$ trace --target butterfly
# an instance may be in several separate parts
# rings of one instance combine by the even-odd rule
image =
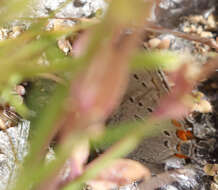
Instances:
[[[172,118],[168,123],[169,128],[163,128],[159,136],[154,137],[143,140],[135,150],[128,155],[128,159],[129,158],[136,160],[142,163],[148,167],[154,174],[164,172],[164,164],[167,159],[174,157],[181,159],[187,159],[194,158],[195,154],[198,150],[195,137],[193,133],[193,128],[190,124],[186,119],[179,121]],[[132,73],[130,76],[129,84],[126,92],[120,105],[108,121],[109,124],[117,124],[121,122],[131,121],[138,120],[143,120],[147,116],[149,116],[158,104],[159,101],[162,96],[169,92],[169,86],[167,83],[164,73],[158,70],[152,71],[144,70],[136,73]]]

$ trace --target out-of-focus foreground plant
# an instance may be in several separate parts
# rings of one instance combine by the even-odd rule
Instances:
[[[177,67],[177,77],[172,77],[173,82],[180,84],[170,95],[164,99],[154,114],[144,122],[122,123],[114,129],[105,129],[104,125],[106,120],[119,103],[125,91],[128,81],[129,70],[143,69],[168,68],[178,61],[175,55],[169,52],[163,53],[154,52],[146,53],[137,49],[146,19],[152,9],[153,1],[129,0],[117,0],[111,2],[104,18],[94,22],[82,21],[73,27],[60,30],[45,30],[48,18],[37,19],[31,24],[30,28],[15,39],[8,39],[0,42],[0,60],[1,64],[0,75],[0,84],[2,103],[7,102],[14,106],[21,115],[25,117],[29,116],[28,108],[17,101],[15,96],[10,94],[10,89],[21,82],[36,77],[48,76],[59,80],[56,90],[45,107],[32,121],[32,128],[36,128],[30,140],[30,150],[18,179],[14,188],[19,190],[30,189],[80,189],[85,182],[96,185],[106,184],[110,187],[114,185],[124,185],[139,179],[149,177],[149,171],[138,163],[133,161],[122,159],[116,159],[125,155],[135,148],[142,138],[158,134],[159,129],[164,126],[155,125],[156,119],[163,119],[185,115],[187,106],[182,104],[183,97],[190,92],[193,86],[199,79],[198,77],[193,78],[191,84],[186,75],[189,66]],[[1,13],[0,22],[3,24],[16,17],[14,7],[24,7],[26,0],[18,1],[4,1],[0,3],[9,11]],[[110,143],[116,142],[102,155],[87,165],[87,160],[89,155],[90,141],[97,145],[105,144],[104,139],[109,139]],[[57,47],[57,40],[64,36],[71,37],[76,36],[72,47],[73,57],[67,56]],[[45,151],[56,135],[56,159],[46,164],[44,162]],[[172,115],[170,111],[165,109],[165,104],[177,105],[181,111],[178,115]],[[120,177],[116,176],[111,176],[114,171],[119,172],[120,167],[127,168],[127,172]],[[45,54],[49,65],[39,64],[39,59]],[[64,167],[69,169],[67,177],[63,178]],[[110,169],[104,169],[111,164]],[[55,15],[52,12],[50,18]],[[198,76],[203,72],[199,71]],[[19,11],[24,11],[20,8]]]

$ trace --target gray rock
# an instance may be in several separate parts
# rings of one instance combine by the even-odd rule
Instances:
[[[159,4],[157,5],[157,9],[155,10],[157,22],[163,26],[171,28],[175,28],[179,25],[180,21],[180,17],[185,16],[192,14],[200,14],[204,13],[207,14],[208,10],[213,9],[217,6],[217,1],[215,0],[159,0]]]
[[[9,128],[3,131],[0,131],[0,184],[0,189],[3,190],[8,189],[8,187],[12,185],[15,181],[17,174],[18,176],[19,169],[28,151],[28,138],[29,134],[30,122],[25,120],[22,120],[17,126]]]
[[[78,6],[78,2],[77,0],[75,4],[73,1],[71,1],[59,11],[57,12],[56,16],[58,17],[65,18],[72,17],[76,18],[81,17],[88,17],[95,13],[98,9],[102,9],[105,10],[106,8],[106,3],[103,1],[105,0],[80,0],[81,6]],[[66,0],[43,0],[35,1],[33,0],[31,4],[29,5],[30,9],[31,16],[36,17],[43,17],[48,16],[51,11],[54,11],[58,9],[62,4],[66,2]]]

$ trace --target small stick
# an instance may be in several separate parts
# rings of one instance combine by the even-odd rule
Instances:
[[[214,39],[210,39],[191,34],[187,34],[182,32],[175,31],[170,29],[167,29],[156,24],[157,23],[147,21],[145,25],[144,30],[161,34],[164,33],[169,33],[174,35],[178,37],[193,41],[199,42],[207,45],[212,48],[214,48],[218,53],[218,46]]]

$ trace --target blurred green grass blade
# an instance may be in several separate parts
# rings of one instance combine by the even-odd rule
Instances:
[[[81,189],[83,184],[88,180],[95,177],[100,171],[111,164],[114,159],[122,157],[126,155],[134,149],[138,145],[140,141],[144,138],[152,137],[158,135],[163,128],[164,127],[169,126],[164,122],[158,125],[156,122],[152,121],[146,121],[142,123],[136,122],[135,122],[127,124],[122,124],[118,126],[113,129],[108,129],[105,134],[100,141],[100,139],[96,141],[103,142],[103,144],[105,140],[109,142],[119,140],[118,142],[111,147],[108,151],[92,162],[90,164],[87,168],[82,175],[65,187],[64,186],[63,190],[76,190]],[[120,133],[124,132],[124,134],[123,135]],[[110,137],[114,135],[116,137]],[[95,145],[99,145],[97,144],[93,142]]]
[[[23,11],[27,8],[27,3],[28,5],[29,0],[3,0],[1,3],[2,10],[0,12],[0,25],[4,24],[5,23],[9,23],[7,22],[14,20],[12,19],[18,18]]]
[[[23,103],[23,99],[20,95],[12,94],[12,89],[10,88],[11,89],[6,89],[2,92],[1,97],[3,99],[3,103],[6,102],[11,106],[13,106],[18,114],[22,116],[24,118],[26,118],[28,114],[28,110],[29,111],[25,104]]]
[[[154,69],[159,68],[169,70],[176,68],[179,64],[180,58],[177,53],[166,51],[163,52],[159,51],[146,52],[144,51],[138,51],[133,57],[131,61],[131,66],[132,70],[148,69]]]
[[[108,147],[122,139],[122,138],[130,133],[135,133],[135,131],[141,130],[143,124],[140,122],[134,121],[136,122],[125,122],[117,125],[107,126],[107,127],[103,135],[102,135],[97,138],[91,139],[91,148],[96,149],[104,149]],[[143,128],[144,131],[145,129],[144,133],[141,134],[145,136],[145,137],[149,137],[157,134],[160,133],[160,130],[170,129],[171,125],[169,125],[169,122],[160,122],[162,123],[158,123],[154,124],[154,126],[152,130]],[[148,132],[146,131],[147,129],[148,131]]]
[[[65,34],[69,34],[69,30],[68,33],[58,32],[48,32],[41,30],[41,32],[37,32],[32,29],[27,31],[23,32],[21,36],[20,36],[15,39],[8,39],[0,42],[0,49],[1,47],[0,57],[1,63],[2,63],[6,64],[13,63],[13,61],[21,61],[28,58],[38,54],[43,51],[49,46],[54,45],[52,46],[57,46],[57,39]],[[37,23],[36,26],[38,26]],[[52,55],[55,56],[55,54]]]
[[[111,138],[109,135],[115,136],[117,137],[112,137],[113,143],[116,142],[118,143],[112,147],[110,151],[109,151],[99,159],[95,161],[91,165],[82,176],[75,180],[70,187],[66,187],[66,189],[79,189],[83,183],[88,179],[95,177],[99,171],[110,164],[113,159],[124,156],[136,147],[137,145],[143,137],[151,137],[159,134],[161,129],[165,126],[164,122],[160,125],[154,124],[151,122],[144,124],[137,122],[134,122],[126,124],[122,124],[118,126],[111,130],[111,129],[107,130],[105,134],[99,139],[95,140],[96,142],[100,143],[104,142],[105,138],[108,137],[111,144]],[[28,183],[28,181],[32,181],[33,187],[38,186],[36,185],[45,181],[60,168],[69,156],[73,147],[77,145],[80,140],[84,138],[87,138],[91,135],[83,131],[84,132],[78,131],[73,133],[64,144],[60,144],[57,150],[56,160],[43,167],[43,165],[39,165],[35,167],[31,167],[32,172],[23,179]],[[118,132],[120,134],[114,134]],[[23,188],[24,188],[24,186],[20,186]]]
[[[77,59],[67,58],[66,57],[62,60],[56,60],[48,66],[37,65],[36,63],[27,62],[26,64],[20,66],[24,66],[24,69],[20,71],[19,71],[24,78],[29,78],[37,75],[43,73],[60,73],[67,72],[72,74],[70,75],[74,75],[77,72],[84,67],[83,61],[82,57],[81,59]],[[0,80],[1,82],[1,77]]]
[[[6,55],[0,56],[1,63],[0,64],[1,68],[0,73],[0,82],[6,81],[15,73],[21,74],[24,78],[28,77],[32,77],[37,74],[47,72],[63,72],[65,71],[70,72],[74,72],[78,71],[78,69],[83,67],[85,62],[84,63],[83,58],[78,58],[74,59],[70,57],[66,57],[62,51],[56,46],[56,39],[46,37],[45,39],[37,40],[39,41],[34,41],[17,50],[15,54],[9,55],[10,50]],[[45,52],[49,61],[49,65],[39,65],[38,62],[39,57],[42,55],[42,52]]]
[[[58,120],[61,115],[62,110],[63,112],[63,105],[64,101],[67,96],[68,92],[69,89],[67,87],[59,85],[56,91],[51,99],[45,109],[41,110],[40,115],[34,119],[32,126],[34,128],[36,128],[35,134],[31,142],[30,156],[29,158],[30,162],[31,162],[37,158],[35,157],[38,157],[41,150],[45,143],[49,141],[48,137],[50,137],[51,133],[54,132],[55,122],[58,121]]]
[[[93,139],[92,138],[90,142],[91,144],[91,148],[94,149],[104,149],[108,147],[114,143],[118,141],[123,137],[127,135],[127,134],[133,130],[138,130],[136,129],[140,126],[139,122],[127,122],[129,123],[124,123],[117,125],[111,126],[107,126],[106,130],[105,130],[104,134],[97,138]]]
[[[1,57],[1,62],[5,64],[12,64],[15,62],[16,62],[28,59],[37,55],[38,55],[50,45],[54,45],[56,44],[56,40],[55,36],[49,35],[43,35],[45,36],[41,36],[39,40],[34,39],[30,42],[28,43],[20,43],[15,46],[12,46],[12,48],[4,50],[3,48],[4,54],[1,54],[0,59]],[[10,54],[10,58],[9,56]]]
[[[27,189],[33,182],[34,184],[34,178],[30,178],[33,176],[28,172],[30,171],[34,172],[36,168],[40,170],[39,173],[43,169],[42,165],[40,169],[40,158],[42,155],[42,153],[48,144],[49,141],[52,135],[56,132],[55,127],[55,122],[58,120],[63,108],[63,104],[66,97],[68,93],[68,88],[67,88],[63,86],[59,86],[51,99],[49,103],[44,110],[41,110],[41,112],[39,116],[33,121],[33,123],[31,127],[36,128],[36,130],[32,139],[31,142],[30,152],[24,164],[24,169],[19,178],[15,188],[13,189],[19,190],[23,189],[21,190]]]
[[[61,170],[61,168],[69,157],[71,152],[72,148],[77,145],[77,144],[81,139],[86,138],[88,134],[85,133],[79,132],[71,135],[68,142],[63,144],[62,148],[57,150],[56,159],[53,161],[45,165],[44,163],[40,162],[31,166],[27,172],[26,170],[26,175],[22,175],[22,181],[19,181],[15,188],[13,189],[17,190],[30,189],[27,187],[31,185],[33,189],[39,185],[40,184],[42,184],[48,180],[51,180],[51,177]]]

